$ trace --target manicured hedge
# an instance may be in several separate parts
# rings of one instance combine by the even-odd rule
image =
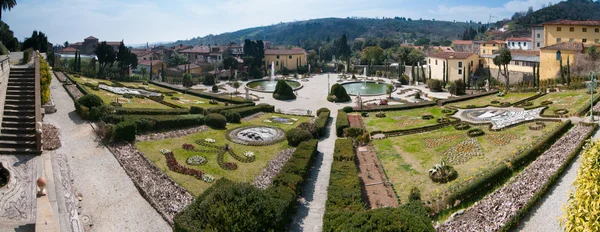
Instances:
[[[499,92],[498,90],[494,90],[494,91],[487,92],[469,95],[459,97],[455,97],[450,99],[440,100],[438,101],[438,105],[442,106],[447,104],[452,103],[469,100],[472,99],[476,98],[490,95],[495,94]]]
[[[239,104],[226,106],[210,108],[206,109],[208,112],[213,113],[219,113],[222,111],[226,110],[230,110],[240,108],[245,108],[255,106],[257,105],[254,103],[245,103],[243,104]]]
[[[274,178],[273,183],[268,189],[263,191],[244,183],[237,183],[224,179],[218,181],[201,195],[187,208],[174,217],[174,230],[178,232],[199,231],[285,231],[295,212],[296,202],[317,152],[318,140],[311,140],[301,143],[288,161],[282,168],[278,175]]]
[[[142,132],[159,131],[170,130],[178,128],[183,128],[187,127],[203,125],[204,123],[204,116],[200,115],[107,115],[102,120],[107,123],[112,124],[118,124],[125,121],[130,121],[135,122],[137,129],[138,133]]]
[[[210,127],[216,129],[222,129],[226,128],[227,120],[228,119],[224,116],[220,114],[211,113],[206,116],[204,120],[205,120],[205,124]]]
[[[153,81],[149,81],[151,83],[158,86],[169,89],[179,92],[183,92],[187,94],[191,95],[208,99],[213,99],[218,101],[231,103],[238,104],[252,102],[248,100],[246,100],[232,99],[231,97],[223,96],[215,94],[204,92],[198,92],[188,91],[184,89],[180,88],[176,88],[170,85],[166,85],[162,83]]]
[[[327,125],[330,115],[330,111],[324,111],[318,115],[318,117],[315,121],[315,125],[317,128],[318,133],[320,137],[322,137],[326,135],[327,131]]]
[[[363,107],[362,111],[359,107],[353,107],[353,111],[355,112],[370,112],[389,111],[406,110],[411,109],[428,107],[437,105],[437,103],[433,101],[425,101],[417,103],[412,103],[396,105],[381,105],[369,107]]]
[[[464,185],[453,191],[451,193],[447,200],[446,204],[453,204],[458,200],[461,202],[471,202],[482,197],[497,186],[503,184],[506,180],[512,176],[513,172],[527,165],[534,160],[546,150],[566,132],[570,129],[572,125],[570,119],[564,122],[541,141],[535,144],[530,148],[522,152],[510,160],[510,167],[504,162],[498,164],[492,168],[481,174],[474,181]]]
[[[338,137],[342,137],[344,129],[350,127],[350,126],[347,113],[339,109],[336,122],[336,134]]]
[[[131,142],[135,141],[137,130],[136,123],[133,121],[125,121],[116,125],[114,128],[113,136],[115,140],[117,140]]]
[[[155,109],[133,108],[125,108],[119,107],[117,108],[116,109],[116,113],[122,115],[181,115],[188,114],[190,110],[184,109]]]
[[[288,145],[294,147],[298,146],[301,142],[310,140],[314,137],[310,131],[296,128],[291,128],[293,129],[288,130],[285,135],[288,142]]]

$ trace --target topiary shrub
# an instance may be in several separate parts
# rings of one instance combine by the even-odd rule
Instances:
[[[421,195],[420,191],[417,187],[413,187],[410,192],[409,197],[409,201],[420,201],[421,199]]]
[[[344,106],[346,107],[343,107],[342,111],[346,113],[349,113],[353,111],[353,107],[349,106]]]
[[[422,118],[424,120],[430,120],[434,118],[434,116],[430,115],[423,115]]]
[[[347,102],[351,101],[351,98],[347,93],[346,89],[341,85],[336,83],[331,88],[331,90],[330,95],[328,96],[328,101],[335,102]],[[329,96],[335,96],[333,97],[329,97]]]
[[[319,132],[317,127],[316,126],[314,122],[301,122],[296,128],[302,130],[304,130],[308,131],[312,134],[313,138],[318,138],[319,136],[318,132]]]
[[[470,128],[470,125],[466,123],[462,122],[461,123],[455,124],[454,127],[456,130],[466,130]]]
[[[240,123],[241,121],[241,116],[238,112],[234,112],[226,110],[220,112],[221,115],[225,116],[225,117],[229,123]]]
[[[224,116],[220,114],[211,113],[206,116],[204,120],[205,120],[205,124],[210,127],[216,129],[225,129],[226,127],[227,122],[227,118]]]
[[[500,107],[510,107],[511,105],[511,103],[509,102],[501,102],[500,105]]]
[[[114,130],[113,135],[115,140],[119,140],[124,141],[131,142],[135,141],[137,130],[136,123],[132,121],[127,120],[120,123],[114,126]]]
[[[323,108],[318,109],[317,113],[317,117],[318,115],[322,115],[320,114],[324,112],[329,112],[331,111],[327,108],[323,107]]]
[[[286,81],[280,79],[277,83],[275,90],[273,94],[273,97],[278,100],[291,100],[296,99],[296,96],[293,91],[292,87],[288,85]]]
[[[496,105],[500,104],[500,101],[496,100],[494,100],[490,102],[491,104]]]
[[[135,98],[134,97],[134,96],[130,94],[124,94],[123,97],[129,99]]]
[[[211,89],[213,93],[214,91],[215,93],[218,92],[218,87],[215,85],[213,85]]]
[[[209,75],[204,76],[203,84],[206,85],[210,86],[211,85],[215,85],[215,76],[211,74],[207,74]]]
[[[449,123],[450,121],[450,119],[446,118],[438,118],[436,119],[437,123],[443,124],[444,123]]]
[[[192,114],[205,114],[205,110],[201,107],[195,106],[191,106],[190,109],[189,113]]]
[[[286,132],[286,136],[288,143],[289,146],[293,146],[294,147],[298,146],[301,142],[306,141],[307,141],[313,138],[313,136],[311,132],[306,130],[296,129],[298,128],[292,128]]]
[[[97,107],[99,107],[103,105],[104,103],[102,99],[98,96],[93,94],[87,94],[78,99],[77,102],[82,105],[88,108]]]
[[[101,119],[105,116],[113,113],[114,109],[111,106],[105,105],[98,107],[92,107],[89,111],[89,119],[93,121],[96,121]]]
[[[554,102],[546,100],[544,101],[543,101],[539,104],[542,106],[544,106],[549,105],[553,103]]]
[[[442,92],[442,85],[441,81],[440,81],[436,79],[432,79],[427,81],[428,86],[431,92]]]

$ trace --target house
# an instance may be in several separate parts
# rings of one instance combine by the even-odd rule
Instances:
[[[541,25],[535,25],[533,26],[532,27],[532,37],[533,49],[535,50],[539,50],[540,48],[545,46],[544,39],[544,27]]]
[[[132,49],[131,51],[132,53],[137,55],[138,60],[154,60],[154,59],[158,60],[158,57],[155,57],[155,52],[151,50],[145,49]]]
[[[431,78],[441,80],[443,80],[444,74],[444,66],[446,67],[449,81],[459,80],[463,80],[463,72],[468,72],[469,68],[472,73],[474,73],[479,65],[479,57],[476,53],[464,52],[439,52],[441,53],[430,54],[427,58],[427,62],[431,70]]]
[[[510,50],[512,59],[507,67],[510,74],[511,79],[511,83],[515,83],[523,81],[531,81],[534,66],[539,66],[540,62],[540,51],[532,50]],[[499,54],[482,54],[480,61],[480,68],[485,67],[489,68],[492,76],[498,80],[503,81],[504,77],[498,74],[499,68],[498,66],[494,65],[493,60]]]
[[[146,69],[146,73],[150,73],[150,67],[152,67],[152,74],[154,75],[158,75],[161,71],[163,65],[167,65],[160,60],[138,60],[138,64],[136,68],[132,71],[136,73],[141,73],[142,71],[140,70],[145,69]]]
[[[215,46],[208,46],[200,45],[202,46],[197,46],[179,51],[179,53],[185,55],[188,59],[189,62],[194,63],[200,63],[204,62],[209,63],[218,63],[222,62],[223,58],[223,52],[221,47]]]
[[[452,41],[452,48],[457,52],[464,52],[479,53],[479,49],[481,42],[482,41],[464,40],[456,40]]]
[[[588,20],[584,21],[564,20],[560,20],[558,21],[550,22],[542,24],[544,27],[544,40],[546,46],[554,45],[563,42],[576,42],[586,44],[600,44],[600,20]]]
[[[301,48],[294,48],[290,49],[265,49],[265,56],[264,61],[266,66],[269,67],[273,62],[275,66],[275,70],[281,70],[286,67],[289,70],[297,70],[298,67],[307,65],[307,54],[305,50]]]
[[[489,54],[496,54],[502,48],[506,48],[507,45],[506,45],[505,41],[499,40],[491,40],[487,41],[483,41],[480,47],[480,55]]]
[[[95,49],[98,45],[100,43],[98,38],[92,37],[94,36],[90,36],[86,38],[85,38],[83,42],[77,42],[70,45],[68,46],[79,50],[80,50],[81,54],[88,55],[93,55]],[[121,42],[107,42],[108,45],[113,47],[113,51],[118,51]]]
[[[555,78],[559,75],[560,69],[560,63],[562,59],[563,65],[567,65],[567,59],[570,63],[570,65],[574,65],[576,56],[575,54],[584,52],[584,44],[581,42],[563,42],[547,46],[540,49],[540,79],[551,79]]]
[[[523,37],[524,38],[507,38],[506,41],[507,48],[513,50],[532,50],[533,48],[532,38],[527,38]]]
[[[181,73],[178,75],[182,75],[182,74],[187,72],[193,74],[201,74],[202,71],[202,67],[196,64],[190,63],[192,64],[185,64],[169,68],[168,67],[168,71],[179,73]]]

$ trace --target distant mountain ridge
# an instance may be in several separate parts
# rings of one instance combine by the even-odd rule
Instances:
[[[543,8],[521,18],[514,20],[515,24],[521,27],[528,27],[546,22],[564,19],[577,20],[600,20],[600,3],[588,0],[569,0],[567,1],[561,2],[545,8]]]
[[[260,39],[272,42],[276,45],[287,45],[298,46],[307,41],[323,41],[329,38],[332,40],[344,34],[348,36],[349,40],[353,40],[356,38],[379,37],[385,37],[394,38],[400,40],[413,40],[421,36],[425,36],[433,40],[444,39],[456,39],[460,38],[464,30],[470,26],[476,27],[481,24],[474,23],[441,21],[429,20],[411,20],[400,18],[375,19],[371,18],[322,18],[303,21],[284,23],[274,25],[243,29],[238,31],[196,38],[188,40],[180,40],[166,45],[176,45],[223,44],[231,42],[241,43],[245,39]]]

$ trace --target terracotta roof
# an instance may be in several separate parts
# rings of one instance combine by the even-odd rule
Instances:
[[[300,48],[296,48],[292,49],[287,49],[283,50],[275,49],[269,49],[265,50],[265,55],[291,55],[304,54],[306,53],[304,49]]]
[[[454,52],[454,49],[452,47],[446,46],[431,46],[427,48],[429,49],[427,50],[440,50],[446,52]]]
[[[150,66],[151,62],[153,66],[158,65],[159,65],[163,62],[159,60],[151,60],[153,61],[147,60],[138,60],[138,65],[143,65]]]
[[[98,40],[96,37],[90,36],[85,39],[86,40]]]
[[[588,20],[580,21],[572,20],[568,20],[564,19],[566,20],[561,20],[543,23],[542,25],[572,25],[591,26],[600,26],[600,20]]]
[[[188,67],[188,65],[186,64],[182,65],[181,65],[169,68],[169,70],[175,71],[179,71],[181,72],[185,71]],[[193,64],[189,64],[189,68],[192,69],[201,68],[201,66],[191,63]]]
[[[499,40],[490,40],[488,41],[484,41],[481,43],[486,44],[505,44],[505,41]]]
[[[572,42],[563,42],[561,43],[560,43],[544,47],[540,48],[542,50],[564,50],[579,51],[583,51],[583,45],[582,43]]]
[[[76,45],[76,46],[80,46],[84,43],[82,42],[77,42],[73,44],[70,44],[71,46]]]
[[[523,37],[521,38],[508,38],[505,40],[509,41],[522,42],[531,42],[532,40],[531,38]]]
[[[138,56],[138,57],[145,56],[154,52],[154,51],[147,50],[143,49],[133,49],[130,51]]]
[[[454,40],[451,42],[455,45],[469,45],[473,44],[473,41],[471,40]]]
[[[178,51],[181,53],[201,53],[206,54],[210,53],[211,50],[210,49],[208,46],[195,46],[197,47],[193,47],[185,49]]]
[[[540,56],[540,51],[538,50],[522,50],[512,49],[514,50],[510,50],[511,54],[511,55],[516,56]]]
[[[475,53],[465,52],[438,52],[440,53],[431,54],[428,56],[433,58],[452,59],[465,59],[473,55],[477,55]]]

